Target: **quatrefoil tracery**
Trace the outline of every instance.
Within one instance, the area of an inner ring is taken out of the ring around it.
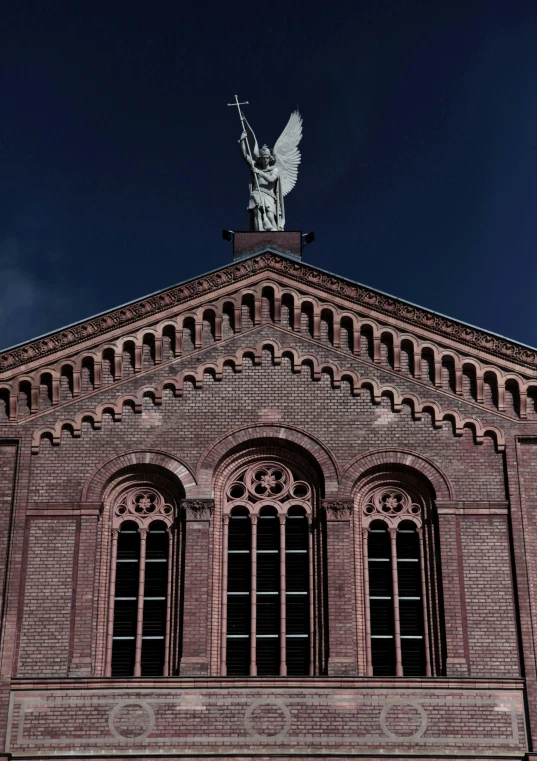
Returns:
[[[174,513],[173,506],[167,503],[162,495],[156,489],[135,487],[124,493],[121,499],[115,507],[113,515],[113,522],[116,527],[126,520],[132,520],[139,524],[140,527],[146,527],[154,520],[161,520],[169,526],[172,524]]]
[[[366,501],[363,511],[363,520],[364,526],[368,526],[371,521],[381,519],[387,522],[390,526],[394,526],[403,520],[412,520],[420,527],[422,524],[422,508],[416,503],[412,502],[411,498],[403,489],[380,487],[371,493]]]
[[[300,504],[308,507],[311,499],[311,487],[304,481],[295,479],[290,469],[278,463],[270,462],[260,462],[242,469],[232,477],[226,489],[226,500],[228,509],[240,504],[244,505],[248,503],[252,505],[268,504],[277,506],[282,503]]]

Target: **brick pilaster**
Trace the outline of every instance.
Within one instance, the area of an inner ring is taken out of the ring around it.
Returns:
[[[210,577],[209,568],[210,546],[210,529],[214,506],[214,500],[184,500],[182,504],[184,525],[183,566],[181,619],[182,637],[182,652],[179,669],[181,675],[207,675],[209,671],[209,591]]]
[[[461,538],[459,516],[449,512],[449,508],[438,507],[439,532],[441,552],[442,584],[444,605],[446,648],[446,659],[445,668],[447,676],[468,676],[470,672],[465,592],[463,575]]]
[[[80,518],[77,546],[76,568],[74,577],[73,622],[72,639],[70,653],[69,676],[91,676],[93,672],[92,663],[92,648],[94,601],[94,580],[96,572],[97,540],[98,519],[100,505],[88,506]]]
[[[328,652],[328,674],[333,675],[349,676],[357,674],[357,659],[355,593],[354,547],[352,525],[353,503],[324,501],[322,506],[325,520],[327,564],[328,629],[329,633]]]

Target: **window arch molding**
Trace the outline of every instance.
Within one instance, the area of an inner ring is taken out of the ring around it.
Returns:
[[[158,476],[159,474],[168,481],[171,487],[187,494],[196,489],[196,481],[194,475],[184,462],[179,458],[159,450],[149,449],[130,450],[114,456],[100,463],[86,481],[83,487],[81,497],[82,502],[106,503],[109,499],[112,492],[118,488],[119,479],[126,473],[142,473],[151,472]]]
[[[370,468],[355,487],[354,499],[362,532],[363,587],[367,674],[371,676],[428,676],[441,671],[441,645],[440,622],[441,594],[434,490],[426,477],[414,468],[393,463]]]
[[[284,458],[286,462],[296,462],[297,466],[310,473],[321,490],[322,499],[337,495],[340,474],[336,458],[324,443],[307,432],[296,427],[278,423],[270,425],[261,423],[253,426],[243,426],[227,433],[219,439],[201,456],[196,469],[200,492],[207,496],[218,494],[230,470],[243,458],[253,458],[262,453],[273,454]]]
[[[104,633],[99,658],[104,676],[164,676],[172,673],[176,667],[174,655],[178,648],[177,616],[180,590],[179,567],[180,541],[180,505],[185,493],[182,483],[176,476],[165,469],[146,462],[122,468],[108,478],[103,497],[101,545],[101,577],[107,581],[100,588],[100,630]]]
[[[222,528],[220,564],[221,574],[219,609],[221,624],[220,635],[219,672],[223,675],[284,675],[295,672],[305,675],[313,673],[314,647],[319,642],[319,632],[314,625],[320,606],[318,589],[314,587],[314,573],[318,573],[318,538],[313,532],[320,503],[322,475],[310,456],[295,446],[282,446],[282,442],[263,442],[235,449],[216,475],[216,510],[220,517]],[[278,632],[270,630],[270,621],[278,621]],[[242,577],[238,570],[241,561],[244,566]],[[247,574],[248,584],[243,583]]]
[[[369,450],[364,454],[358,456],[348,463],[342,473],[338,497],[344,500],[354,498],[355,503],[367,486],[368,480],[375,471],[384,469],[387,473],[399,473],[402,479],[413,478],[418,480],[424,493],[434,495],[434,499],[443,500],[454,500],[454,490],[445,472],[432,460],[411,450],[403,449],[383,449]]]

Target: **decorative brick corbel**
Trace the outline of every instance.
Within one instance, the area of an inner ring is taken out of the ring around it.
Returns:
[[[339,500],[340,501],[322,501],[322,508],[327,521],[350,521],[353,513],[353,503]]]
[[[187,499],[182,501],[183,514],[186,521],[211,520],[215,507],[214,499]]]

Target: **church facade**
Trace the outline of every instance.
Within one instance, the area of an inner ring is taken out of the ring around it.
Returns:
[[[536,614],[537,554],[537,351],[308,266],[302,259],[302,235],[293,232],[235,233],[233,262],[216,271],[0,354],[0,561],[1,605],[0,758],[200,758],[383,757],[532,758],[537,729]]]

